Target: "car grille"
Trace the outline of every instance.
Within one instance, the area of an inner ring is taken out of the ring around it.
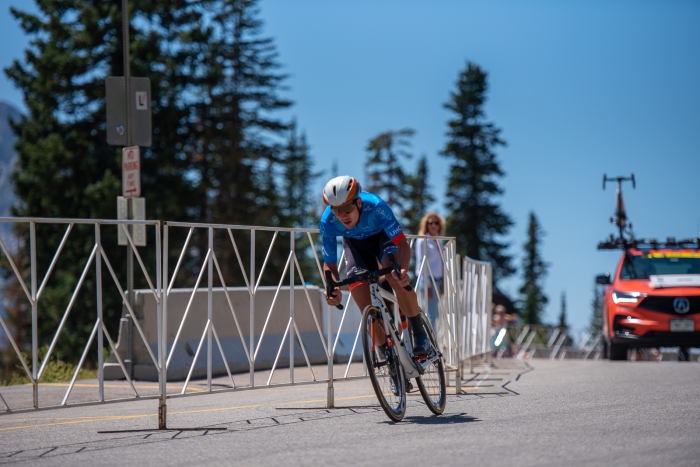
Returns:
[[[700,313],[700,296],[685,296],[689,301],[689,311],[685,313],[677,313],[674,309],[673,303],[677,296],[646,296],[637,307],[652,311],[666,313],[681,316],[685,316]]]

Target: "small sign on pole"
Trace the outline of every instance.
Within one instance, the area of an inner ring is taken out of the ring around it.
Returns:
[[[130,198],[139,197],[141,193],[140,160],[140,150],[138,146],[133,146],[122,149],[122,196],[125,198]]]
[[[131,208],[133,220],[146,220],[145,207],[145,198],[139,197],[130,199],[119,196],[117,199],[117,220],[128,220],[128,203],[132,203]],[[127,226],[135,247],[147,246],[146,237],[146,225],[141,224]],[[128,245],[127,235],[121,225],[119,225],[118,234],[118,245],[123,246]]]

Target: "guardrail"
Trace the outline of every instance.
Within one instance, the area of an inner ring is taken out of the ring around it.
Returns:
[[[562,360],[566,358],[589,359],[598,360],[602,355],[602,334],[598,332],[583,331],[551,326],[521,324],[500,328],[493,333],[493,346],[496,359],[512,357],[520,359],[545,358]]]
[[[142,398],[136,389],[125,366],[125,362],[116,350],[114,342],[107,328],[103,315],[103,262],[117,290],[127,307],[129,314],[133,317],[133,311],[128,304],[125,289],[116,275],[108,254],[114,254],[115,245],[105,245],[102,240],[102,232],[105,227],[121,229],[125,233],[129,248],[133,251],[156,302],[161,303],[160,221],[128,221],[106,220],[28,218],[0,218],[0,224],[25,224],[29,232],[29,245],[15,244],[13,250],[29,248],[29,271],[24,270],[14,261],[12,252],[0,237],[0,247],[17,281],[24,291],[27,304],[31,307],[31,365],[26,360],[4,318],[0,314],[0,323],[12,348],[32,386],[32,409],[41,409],[79,405],[97,404]],[[40,406],[39,399],[42,375],[74,307],[79,293],[92,270],[95,283],[95,296],[94,324],[79,361],[60,405],[56,406]],[[55,332],[43,360],[39,362],[39,340],[38,323],[42,294],[52,279],[62,251],[68,243],[74,240],[72,236],[76,225],[94,226],[94,234],[88,238],[78,238],[74,241],[92,246],[85,262],[82,272]],[[133,398],[106,399],[104,391],[103,362],[104,337],[106,338],[134,394]],[[97,344],[97,361],[98,377],[97,400],[70,404],[68,400],[94,340]],[[37,226],[47,225],[65,226],[65,231],[40,284],[38,283],[37,250]],[[155,286],[129,231],[128,225],[143,225],[155,229],[155,268],[156,281]],[[0,391],[0,401],[5,405],[5,412],[19,411],[7,402]],[[145,341],[145,336],[138,322],[133,319],[141,338]],[[151,351],[150,356],[156,366],[160,368],[158,359]],[[31,283],[27,287],[27,278]],[[160,320],[160,304],[158,310]]]
[[[167,399],[201,394],[300,384],[327,383],[327,407],[334,406],[334,381],[367,377],[365,366],[351,366],[362,361],[359,339],[359,311],[346,291],[345,308],[340,316],[322,301],[322,290],[307,283],[309,273],[319,282],[325,281],[316,243],[319,230],[164,222],[161,241],[160,221],[138,221],[2,218],[0,222],[29,223],[31,262],[30,261],[31,290],[26,287],[22,273],[13,262],[11,254],[0,239],[0,244],[32,307],[32,364],[30,370],[1,315],[0,322],[34,387],[32,408],[13,408],[0,396],[7,412],[68,406],[68,399],[92,342],[97,339],[98,388],[96,400],[79,404],[159,398],[159,428],[166,427]],[[38,396],[42,369],[38,369],[38,334],[39,298],[56,264],[57,259],[75,224],[94,225],[94,238],[85,241],[94,245],[43,363],[47,362],[66,322],[77,295],[93,263],[97,296],[94,326],[62,403],[58,406],[40,407]],[[490,264],[458,257],[454,238],[440,237],[445,292],[439,295],[438,333],[448,370],[455,373],[455,388],[459,393],[464,361],[480,355],[490,356],[491,286]],[[122,356],[105,326],[102,311],[103,278],[102,260],[106,266],[140,339],[147,364],[153,366],[159,382],[157,396],[139,396]],[[106,226],[114,226],[124,231],[149,286],[145,291],[150,309],[141,318],[129,304],[125,290],[112,267],[108,255],[113,249],[102,244],[100,231]],[[36,225],[42,223],[65,224],[68,228],[40,287],[36,286]],[[134,397],[109,400],[104,398],[103,336],[108,340],[115,362],[107,365],[118,366],[134,393]],[[152,281],[126,226],[140,224],[155,228],[155,286]],[[168,392],[168,376],[183,347],[193,352],[183,386],[176,392]],[[418,268],[419,304],[427,309],[427,282],[436,283],[435,272],[424,258]],[[190,381],[202,368],[198,361],[206,357],[206,392],[189,390]],[[223,388],[213,388],[212,381],[215,364],[224,367],[231,384]],[[300,380],[294,369],[300,365],[309,369],[310,379]],[[265,381],[256,381],[256,371],[270,369]],[[315,375],[314,370],[318,364],[327,366],[326,375]],[[351,350],[338,357],[339,345],[347,351],[352,340]],[[280,381],[279,374],[282,367],[288,368],[288,373]],[[172,245],[176,238],[184,239],[182,245]],[[177,259],[171,271],[170,257]],[[246,373],[247,381],[241,382],[240,375]],[[412,246],[417,236],[408,236]],[[273,278],[272,270],[283,271]],[[262,282],[275,283],[274,287],[265,286]]]

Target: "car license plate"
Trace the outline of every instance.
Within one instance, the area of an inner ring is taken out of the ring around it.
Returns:
[[[691,319],[671,319],[670,322],[670,332],[694,332],[694,326],[695,322]]]

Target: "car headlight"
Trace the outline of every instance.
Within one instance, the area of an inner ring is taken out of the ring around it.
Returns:
[[[641,295],[641,292],[622,292],[614,290],[612,294],[612,299],[615,304],[626,303],[637,303]]]

